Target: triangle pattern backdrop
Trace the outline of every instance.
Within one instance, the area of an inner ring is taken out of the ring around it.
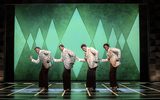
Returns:
[[[58,47],[60,43],[64,44],[66,48],[70,49],[75,52],[78,57],[83,58],[84,54],[80,47],[82,43],[86,44],[93,47],[99,51],[99,58],[106,58],[106,53],[103,47],[103,43],[109,43],[112,47],[116,47],[122,50],[122,55],[121,64],[117,72],[118,80],[139,80],[140,70],[140,64],[139,25],[139,18],[138,5],[134,4],[72,4],[54,4],[52,5],[16,5],[15,14],[15,28],[14,35],[15,33],[14,42],[15,45],[14,50],[14,64],[15,80],[19,81],[24,80],[24,81],[33,80],[38,80],[38,74],[41,68],[41,64],[35,64],[29,61],[29,56],[33,54],[33,58],[37,59],[37,55],[34,51],[34,47],[38,46],[44,49],[50,50],[52,52],[52,56],[56,58],[60,58],[60,51]],[[72,80],[86,80],[87,66],[86,62],[76,62],[72,70]],[[62,80],[61,76],[63,71],[63,63],[53,63],[49,71],[49,80]],[[97,80],[108,80],[109,67],[109,63],[100,63],[97,70]],[[28,77],[29,74],[34,77]]]

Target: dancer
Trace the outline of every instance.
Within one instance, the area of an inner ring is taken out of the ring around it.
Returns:
[[[112,90],[116,91],[118,87],[117,81],[116,78],[116,71],[118,67],[120,64],[121,53],[120,49],[116,48],[110,48],[109,44],[105,43],[103,46],[106,51],[107,51],[106,56],[107,54],[107,58],[106,59],[102,59],[101,62],[105,62],[109,61],[110,63],[110,70],[109,75],[110,85],[112,89]]]
[[[71,89],[71,69],[73,66],[75,62],[76,58],[76,56],[73,52],[73,51],[70,50],[65,48],[63,44],[62,44],[58,46],[60,47],[59,48],[61,51],[61,57],[62,58],[58,59],[53,58],[53,61],[56,62],[63,62],[64,64],[64,69],[62,77],[63,75],[63,85],[64,91],[69,92]]]
[[[35,47],[35,49],[34,49],[38,55],[38,59],[36,60],[31,57],[33,56],[30,56],[30,60],[34,63],[38,64],[41,60],[42,64],[41,70],[39,76],[39,86],[40,90],[38,91],[46,91],[47,93],[48,89],[48,71],[51,65],[51,54],[50,56],[51,52],[46,50],[41,50],[41,48],[39,47]]]
[[[81,47],[81,49],[85,52],[84,55],[85,53],[85,58],[84,59],[80,59],[79,57],[79,61],[84,62],[86,61],[88,64],[87,79],[86,83],[86,87],[87,87],[89,91],[93,91],[94,93],[96,86],[96,69],[98,65],[97,63],[98,59],[98,51],[96,50],[92,47],[87,47],[87,45],[86,44],[82,44]]]

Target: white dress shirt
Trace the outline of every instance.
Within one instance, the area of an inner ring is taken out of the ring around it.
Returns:
[[[116,48],[109,48],[106,54],[107,56],[107,58],[106,59],[102,59],[101,62],[105,62],[109,61],[112,65],[114,67],[118,67],[120,64],[121,53],[120,49]]]
[[[37,60],[33,59],[31,60],[32,62],[38,64],[41,60],[43,64],[46,69],[48,69],[51,65],[51,60],[52,56],[51,58],[51,52],[46,50],[40,50],[38,55],[38,59]]]
[[[85,58],[84,59],[80,59],[79,57],[79,61],[83,62],[87,61],[88,64],[90,68],[94,68],[98,66],[98,62],[97,64],[98,58],[98,51],[92,47],[87,47],[87,49],[85,53]],[[86,59],[86,60],[85,61],[85,59]]]
[[[75,63],[76,57],[77,56],[73,53],[74,52],[68,49],[64,48],[64,49],[61,53],[61,57],[62,58],[58,59],[53,58],[53,61],[56,62],[63,62],[64,63],[64,67],[67,69],[71,69],[72,68],[74,63]]]

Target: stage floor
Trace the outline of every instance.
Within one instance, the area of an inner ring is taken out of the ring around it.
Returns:
[[[155,82],[151,83],[147,82],[119,82],[119,85],[118,92],[116,92],[112,91],[109,87],[109,83],[98,82],[97,85],[96,92],[91,92],[87,91],[86,87],[84,82],[77,83],[73,82],[72,85],[72,89],[70,93],[64,93],[63,90],[63,85],[64,84],[60,83],[49,82],[49,91],[46,93],[40,91],[39,93],[38,83],[27,83],[17,82],[15,83],[0,83],[0,100],[4,100],[8,99],[12,100],[33,99],[35,100],[44,99],[59,100],[64,99],[83,100],[91,99],[102,100],[106,99],[113,100],[120,99],[122,100],[127,99],[125,100],[132,99],[149,99],[147,100],[156,99],[160,99],[160,82]]]

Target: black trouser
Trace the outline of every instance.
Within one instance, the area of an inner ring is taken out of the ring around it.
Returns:
[[[71,69],[66,69],[64,66],[63,77],[63,86],[64,90],[69,89],[71,89]]]
[[[96,68],[92,68],[92,69],[88,67],[87,76],[86,87],[95,89],[96,87]]]
[[[110,63],[110,72],[109,76],[110,80],[110,86],[113,87],[118,86],[117,83],[116,77],[116,73],[117,67],[113,67]]]
[[[42,67],[39,75],[39,87],[42,87],[40,88],[45,87],[47,90],[48,88],[48,70],[50,69],[46,69],[42,63]]]

